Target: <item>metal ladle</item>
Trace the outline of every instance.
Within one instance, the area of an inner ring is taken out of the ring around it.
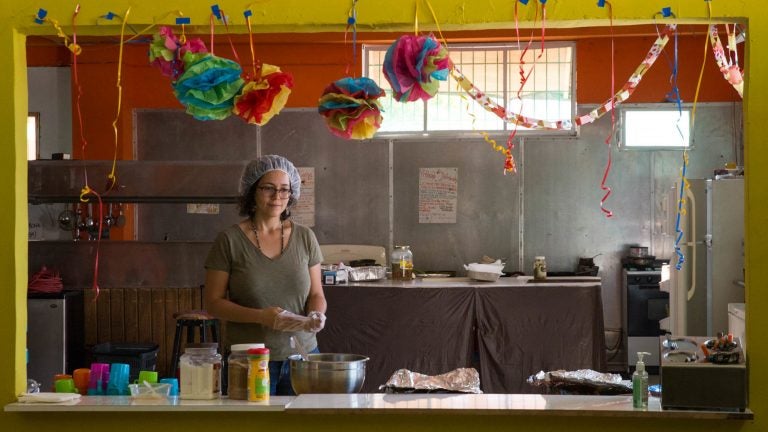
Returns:
[[[74,226],[74,221],[77,215],[73,211],[66,207],[58,216],[58,222],[59,228],[65,231],[71,231]]]

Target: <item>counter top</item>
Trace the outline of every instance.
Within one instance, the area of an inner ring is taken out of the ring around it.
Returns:
[[[495,282],[473,280],[467,277],[444,277],[416,278],[410,281],[398,281],[390,279],[371,281],[350,282],[338,285],[343,286],[364,287],[422,288],[462,288],[471,287],[475,288],[494,287],[512,287],[529,286],[533,287],[546,286],[593,286],[601,282],[601,277],[581,276],[549,277],[544,281],[534,281],[531,276],[518,276],[516,277],[501,277]]]
[[[318,414],[351,413],[362,414],[409,413],[494,415],[585,416],[657,418],[753,420],[753,412],[673,410],[661,410],[660,398],[650,397],[647,410],[633,409],[631,396],[583,396],[516,394],[307,394],[294,397],[272,397],[269,403],[257,403],[223,398],[215,400],[165,400],[152,403],[135,401],[126,396],[86,396],[74,403],[50,404],[13,403],[5,406],[5,412],[160,412],[213,411],[217,412],[236,411],[258,411],[303,414]]]

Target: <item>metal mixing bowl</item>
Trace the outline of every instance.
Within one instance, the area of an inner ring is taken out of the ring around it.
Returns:
[[[303,361],[299,355],[289,356],[292,388],[296,394],[317,393],[355,393],[360,391],[364,382],[367,362],[369,358],[363,355],[330,353],[308,354],[308,361]]]

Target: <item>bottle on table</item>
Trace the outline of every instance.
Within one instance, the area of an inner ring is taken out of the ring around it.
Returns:
[[[248,385],[247,387],[248,401],[257,402],[265,402],[269,401],[270,393],[270,381],[268,364],[270,352],[268,348],[252,348],[247,351],[249,361],[248,374]]]
[[[648,382],[649,378],[643,360],[644,356],[648,356],[651,354],[647,352],[637,352],[638,360],[636,364],[636,369],[632,376],[633,402],[633,407],[643,409],[648,407]]]
[[[533,276],[534,280],[546,280],[547,274],[547,270],[546,261],[544,256],[536,256],[534,261]]]
[[[413,254],[409,246],[405,245],[403,246],[395,246],[391,256],[392,280],[412,280],[413,266]]]

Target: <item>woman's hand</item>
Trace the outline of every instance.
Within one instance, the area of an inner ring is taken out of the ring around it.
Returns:
[[[274,306],[262,309],[261,314],[260,324],[261,324],[269,328],[277,329],[276,327],[277,319],[278,315],[285,311],[279,307]]]
[[[308,314],[308,316],[310,319],[309,326],[307,330],[311,332],[316,333],[320,331],[324,328],[325,320],[326,322],[326,317],[324,313],[317,311],[313,311]]]

